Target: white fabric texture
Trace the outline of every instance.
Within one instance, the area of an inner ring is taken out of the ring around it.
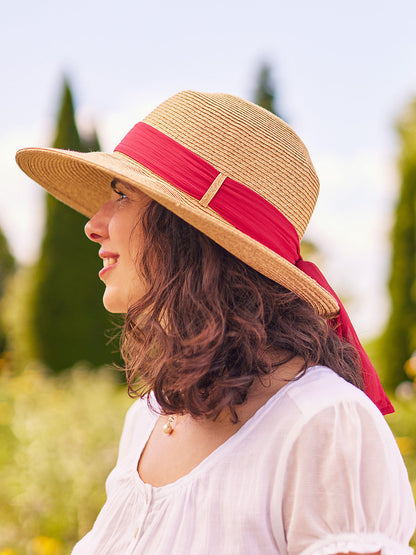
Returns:
[[[136,470],[139,458],[158,416],[148,408],[146,400],[137,400],[128,411],[122,435],[117,463],[106,482],[107,500],[92,529],[74,548],[72,555],[241,555],[245,554],[330,555],[349,552],[372,553],[381,550],[382,555],[408,555],[414,551],[407,545],[416,525],[415,507],[406,469],[394,438],[381,413],[363,393],[326,367],[312,367],[303,377],[284,386],[235,434],[188,474],[169,485],[156,487],[143,483]]]

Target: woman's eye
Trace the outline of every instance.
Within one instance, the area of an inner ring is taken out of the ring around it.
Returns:
[[[115,187],[113,187],[113,190],[120,198],[116,200],[122,200],[127,199],[127,196],[121,191]]]

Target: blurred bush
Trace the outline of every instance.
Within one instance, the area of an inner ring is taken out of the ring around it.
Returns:
[[[394,434],[403,457],[407,468],[415,497],[416,497],[416,396],[410,399],[393,399],[393,403],[396,411],[395,414],[387,415],[386,419]]]
[[[65,555],[70,552],[75,542],[90,529],[105,499],[104,480],[116,462],[118,444],[125,413],[131,403],[116,371],[105,368],[92,372],[85,366],[77,366],[58,377],[49,377],[41,367],[32,365],[27,367],[20,375],[8,373],[4,365],[0,377],[0,554],[27,555]]]
[[[0,355],[10,348],[6,328],[3,316],[4,308],[4,296],[6,288],[16,270],[16,263],[14,258],[10,251],[7,240],[1,229],[0,230]]]

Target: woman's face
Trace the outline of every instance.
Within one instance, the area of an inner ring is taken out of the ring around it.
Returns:
[[[99,256],[103,259],[103,267],[99,274],[100,279],[105,283],[106,287],[103,298],[104,307],[111,313],[126,313],[129,306],[140,298],[145,292],[145,283],[138,273],[136,267],[136,261],[140,248],[141,227],[140,222],[143,211],[151,201],[150,197],[126,184],[115,180],[112,184],[112,192],[110,198],[88,222],[85,227],[85,233],[89,239],[100,244]]]

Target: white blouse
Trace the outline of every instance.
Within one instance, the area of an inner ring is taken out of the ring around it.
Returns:
[[[146,400],[137,400],[128,411],[122,435],[117,463],[106,482],[107,500],[92,529],[74,548],[72,555],[272,555],[331,555],[341,552],[374,553],[381,549],[382,555],[401,555],[414,553],[408,544],[415,527],[415,507],[406,469],[392,433],[378,409],[363,393],[326,367],[312,367],[303,377],[284,386],[231,437],[188,474],[168,485],[157,488],[143,482],[137,472],[137,463],[158,416],[148,408]]]

